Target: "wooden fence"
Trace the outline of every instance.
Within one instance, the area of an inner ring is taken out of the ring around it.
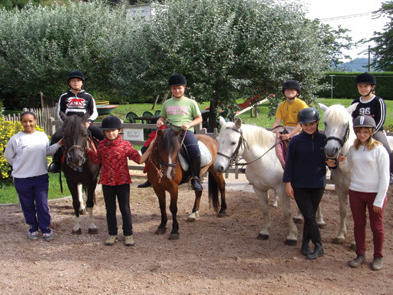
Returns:
[[[56,125],[59,125],[59,121],[58,123],[57,118],[56,111],[57,113],[57,107],[45,107],[43,108],[25,108],[24,107],[23,112],[27,111],[31,111],[35,113],[37,117],[37,124],[45,130],[45,133],[49,135],[53,135],[56,129]],[[20,121],[20,117],[22,113],[18,113],[16,114],[11,114],[5,115],[3,116],[6,121],[10,121],[14,122],[16,121]]]

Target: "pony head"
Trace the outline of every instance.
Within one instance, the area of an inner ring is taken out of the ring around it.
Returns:
[[[182,130],[172,128],[170,127],[165,128],[165,129],[157,131],[157,137],[155,143],[155,148],[152,152],[156,154],[155,155],[161,170],[166,172],[167,179],[172,179],[175,175],[171,172],[175,172],[175,168],[178,162],[178,153],[180,149],[180,144],[178,138]]]
[[[352,118],[351,114],[356,108],[357,104],[354,104],[346,108],[342,105],[337,104],[329,107],[320,103],[321,109],[325,111],[324,116],[325,133],[327,140],[326,144],[324,149],[326,157],[332,159],[337,159],[340,154],[346,154],[350,146],[353,142],[354,136],[352,125]]]
[[[82,117],[77,115],[73,115],[69,116],[64,116],[63,130],[64,134],[63,140],[64,144],[65,154],[65,164],[74,170],[80,172],[84,163],[87,161],[86,152],[86,147],[88,143],[88,131],[85,125],[88,115]]]
[[[241,125],[242,127],[242,122],[240,118],[236,117],[234,122],[226,122],[224,118],[220,117],[219,120],[221,128],[220,132],[217,138],[216,138],[219,144],[219,151],[217,155],[214,167],[218,172],[223,172],[227,170],[230,166],[231,162],[235,160],[237,156],[242,154],[244,149],[243,146],[243,139]]]

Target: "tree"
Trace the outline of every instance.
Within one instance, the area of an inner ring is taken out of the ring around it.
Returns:
[[[389,71],[393,71],[393,1],[387,1],[382,4],[380,9],[375,13],[376,17],[384,15],[390,20],[385,26],[383,32],[374,32],[374,36],[368,41],[374,41],[376,45],[370,49],[373,54],[374,60],[371,65],[378,70]]]
[[[167,77],[174,72],[184,73],[189,82],[189,92],[199,100],[210,102],[210,128],[214,127],[217,107],[233,105],[237,98],[258,94],[265,95],[272,93],[279,93],[282,82],[288,79],[296,79],[300,81],[303,89],[303,95],[307,101],[311,101],[314,95],[321,87],[318,83],[324,72],[329,68],[331,61],[331,53],[337,51],[334,45],[335,39],[332,32],[318,22],[306,19],[301,7],[294,3],[279,4],[265,0],[167,0],[164,5],[153,5],[155,12],[151,22],[141,24],[134,41],[134,49],[128,53],[130,64],[126,66],[117,63],[112,72],[124,75],[128,72],[137,78],[135,85],[126,85],[125,80],[120,87],[125,91],[133,91],[136,87],[141,90],[148,90],[145,94],[155,95],[167,92]],[[272,106],[276,106],[278,101],[271,101]],[[121,81],[118,75],[114,80]]]

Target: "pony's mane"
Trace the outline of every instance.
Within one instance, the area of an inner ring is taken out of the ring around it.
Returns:
[[[352,118],[345,107],[342,105],[337,104],[329,107],[329,108],[324,114],[324,121],[326,122],[330,122],[335,124],[342,125],[347,124],[349,121],[350,126],[352,126]]]
[[[170,153],[177,151],[179,148],[178,136],[172,128],[165,128],[163,131],[162,139],[160,142],[160,149],[161,149]]]
[[[66,118],[63,125],[64,139],[65,141],[69,140],[75,137],[76,136],[86,137],[88,136],[88,132],[86,127],[85,127],[83,118],[79,116],[75,115],[71,115]]]
[[[248,144],[251,145],[257,144],[258,145],[266,147],[270,144],[274,143],[275,139],[275,135],[271,132],[264,128],[259,126],[246,124],[242,124],[241,128],[243,135],[244,138],[246,138]],[[235,124],[232,122],[227,122],[225,126],[231,128],[235,127]]]

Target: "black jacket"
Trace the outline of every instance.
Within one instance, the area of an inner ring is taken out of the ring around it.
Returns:
[[[283,182],[291,182],[292,187],[297,188],[324,188],[326,184],[326,166],[325,162],[326,160],[324,152],[324,146],[326,142],[326,136],[317,131],[311,135],[303,132],[291,139],[288,147],[284,172],[283,178]]]
[[[98,114],[96,106],[95,101],[92,95],[88,93],[84,90],[82,90],[76,95],[70,90],[60,96],[58,103],[58,111],[57,113],[60,120],[62,121],[60,114],[62,111],[67,116],[71,114],[83,115],[87,112],[89,115],[88,121],[94,121],[98,116]]]
[[[365,103],[361,102],[359,98],[354,99],[351,104],[358,103],[359,103],[356,108],[354,112],[352,113],[352,117],[355,118],[360,115],[368,115],[373,117],[376,123],[376,131],[378,131],[383,130],[383,126],[386,118],[386,105],[384,101],[381,97],[377,96],[375,96],[372,100]]]

